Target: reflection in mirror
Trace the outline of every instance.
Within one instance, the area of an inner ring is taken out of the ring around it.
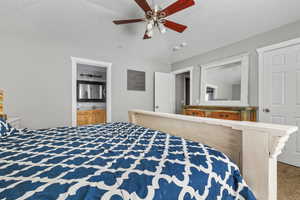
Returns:
[[[206,93],[205,98],[206,101],[240,101],[241,99],[241,74],[242,62],[234,62],[236,63],[225,64],[227,65],[213,67],[209,68],[204,71],[205,75],[205,89]]]
[[[102,99],[103,91],[102,85],[85,84],[80,84],[79,87],[79,98],[82,99]]]

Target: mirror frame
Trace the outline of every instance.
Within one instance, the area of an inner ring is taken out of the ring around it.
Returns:
[[[201,74],[200,101],[200,105],[211,106],[249,106],[248,101],[248,87],[249,81],[248,83],[249,77],[249,54],[243,54],[241,55],[235,56],[207,64],[201,66]],[[205,71],[210,68],[215,67],[222,66],[227,64],[236,63],[236,62],[240,62],[242,63],[241,68],[241,100],[239,101],[206,101],[205,98],[206,90],[205,90],[207,83],[206,85],[206,80]]]

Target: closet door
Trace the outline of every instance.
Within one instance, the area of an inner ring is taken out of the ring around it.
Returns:
[[[80,126],[88,125],[92,124],[93,120],[93,117],[91,111],[78,111],[77,114],[77,125]]]
[[[93,112],[94,116],[94,120],[93,124],[99,124],[106,123],[106,111],[104,110],[96,110],[94,111]]]
[[[263,76],[262,84],[260,84],[260,88],[262,91],[262,96],[260,106],[260,121],[264,122],[287,125],[295,125],[300,126],[300,45],[297,45],[279,49],[264,53],[263,58],[263,70]],[[279,161],[300,167],[300,134],[297,132],[291,136],[287,143],[283,153],[279,157]]]
[[[175,113],[175,96],[174,92],[175,90],[174,88],[175,78],[173,74],[167,73],[155,72],[155,112],[171,113]]]

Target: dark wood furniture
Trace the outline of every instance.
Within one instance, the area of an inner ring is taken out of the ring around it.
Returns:
[[[200,117],[214,118],[219,119],[227,120],[246,121],[251,121],[256,122],[257,120],[257,107],[234,107],[214,106],[185,106],[183,109],[183,113],[184,115],[188,115]]]

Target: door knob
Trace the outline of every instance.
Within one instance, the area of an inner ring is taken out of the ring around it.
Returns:
[[[155,106],[155,109],[159,109],[159,106]]]
[[[266,108],[262,110],[264,111],[262,112],[269,113],[270,111],[270,109]]]

